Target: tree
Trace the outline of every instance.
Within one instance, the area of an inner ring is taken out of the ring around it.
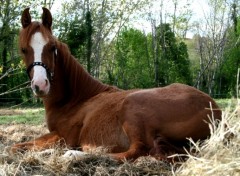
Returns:
[[[140,31],[135,29],[129,29],[125,28],[125,29],[121,31],[120,35],[118,36],[117,41],[115,47],[115,68],[112,75],[115,79],[115,83],[114,84],[124,89],[135,88],[142,88],[153,87],[154,83],[154,76],[152,71],[153,69],[153,64],[152,58],[151,60],[149,56],[148,49],[147,36]]]
[[[195,86],[200,89],[205,91],[209,94],[213,96],[218,93],[217,89],[222,86],[220,85],[222,81],[218,80],[217,82],[217,74],[219,74],[221,66],[223,62],[224,49],[226,46],[227,37],[227,32],[229,28],[230,24],[230,20],[229,9],[230,7],[225,0],[209,0],[209,11],[205,15],[203,22],[198,24],[197,28],[199,36],[198,41],[198,46],[197,46],[199,54],[199,60],[200,66],[198,76],[196,79]]]
[[[160,36],[160,37],[158,41],[158,44],[160,48],[160,53],[161,57],[159,63],[159,81],[161,85],[167,85],[171,83],[178,82],[179,82],[191,85],[192,83],[191,79],[192,81],[190,70],[190,63],[188,55],[187,47],[185,43],[181,41],[179,43],[177,40],[174,33],[170,27],[170,24],[163,24],[157,27],[158,34],[159,33],[163,33],[158,35]]]
[[[185,4],[184,2],[180,3],[179,2],[178,0],[172,0],[172,1],[174,8],[172,16],[170,13],[170,16],[172,25],[172,29],[175,34],[178,38],[186,38],[187,31],[191,28],[190,21],[193,15],[193,12],[190,6],[190,4],[194,1],[190,0],[186,0]]]
[[[18,18],[19,14],[19,3],[8,0],[4,1],[1,1],[0,14],[0,64],[1,62],[0,71],[0,90],[1,98],[0,102],[3,102],[8,101],[12,98],[8,95],[3,96],[2,94],[9,90],[11,88],[15,86],[14,83],[17,79],[12,76],[13,75],[20,71],[17,62],[19,58],[17,54],[17,43],[16,39],[18,33],[18,29],[16,23],[16,19]],[[19,94],[14,93],[16,101],[19,97]],[[14,76],[19,78],[19,75]]]
[[[91,66],[90,73],[94,76],[98,78],[101,76],[101,69],[105,69],[108,65],[105,61],[110,51],[108,47],[114,40],[123,26],[127,24],[132,14],[138,10],[144,7],[145,4],[148,4],[149,1],[138,1],[134,2],[130,0],[124,1],[116,1],[98,0],[94,1],[84,0],[79,1],[71,1],[63,4],[63,10],[62,14],[59,19],[59,27],[58,31],[60,31],[59,38],[63,38],[67,35],[70,30],[72,22],[75,21],[79,24],[75,29],[75,33],[78,29],[80,32],[82,27],[80,24],[84,23],[83,17],[85,17],[88,10],[91,15],[92,33],[91,40],[92,41],[88,40],[89,46],[91,45]],[[81,61],[83,64],[87,62],[81,59]],[[75,40],[76,44],[78,42]],[[88,56],[90,55],[88,52]],[[68,12],[71,11],[71,13]]]
[[[233,96],[235,97],[237,96],[237,92],[235,92],[239,89],[237,83],[240,80],[237,80],[238,76],[238,70],[240,67],[240,61],[239,57],[240,53],[240,46],[239,42],[240,30],[240,15],[237,10],[240,4],[238,4],[235,0],[232,5],[231,17],[232,23],[231,27],[227,30],[228,35],[228,39],[226,45],[224,49],[223,61],[220,70],[219,74],[217,76],[218,80],[220,80],[220,85],[218,89],[219,95],[220,93],[226,96],[227,97]]]
[[[75,15],[74,20],[67,22],[69,21],[64,21],[64,22],[59,25],[61,25],[65,23],[69,26],[67,32],[66,33],[61,31],[60,35],[59,36],[60,40],[68,44],[69,48],[71,52],[81,63],[82,64],[86,66],[88,72],[91,73],[93,64],[92,63],[91,56],[92,52],[92,39],[93,29],[91,16],[91,12],[87,11],[85,15],[85,18],[79,19],[78,19]]]
[[[156,45],[159,50],[159,55],[161,55],[159,62],[158,68],[156,68],[155,57],[154,52],[156,51],[151,47],[152,41],[151,43],[152,38],[147,36],[139,30],[133,29],[126,29],[122,31],[117,39],[115,47],[115,65],[116,69],[113,69],[113,74],[110,74],[110,79],[115,78],[115,84],[122,88],[126,89],[131,88],[143,88],[156,86],[156,73],[153,72],[154,68],[159,70],[157,77],[159,79],[157,83],[159,85],[167,85],[176,82],[191,84],[192,80],[190,70],[190,65],[187,50],[187,46],[182,42],[177,42],[174,33],[172,32],[169,24],[165,24],[157,28],[157,33],[163,32],[164,35],[157,35],[161,36],[158,40]],[[160,45],[162,40],[165,40],[164,45]],[[164,39],[160,38],[163,37]]]
[[[187,84],[191,84],[190,77],[191,74],[189,74],[189,78],[185,79],[180,79],[178,71],[176,70],[179,66],[179,64],[176,65],[177,60],[173,61],[172,58],[177,58],[180,53],[175,51],[179,50],[180,43],[186,36],[186,34],[189,29],[189,21],[192,16],[192,11],[190,8],[190,1],[188,0],[180,5],[179,1],[173,0],[170,2],[161,0],[158,4],[159,6],[157,13],[148,13],[149,17],[148,17],[151,22],[152,32],[152,49],[154,58],[155,86],[163,86],[173,82],[173,81],[186,82]],[[189,70],[190,64],[188,60],[186,67],[187,74],[191,71]],[[185,59],[189,60],[187,53],[187,49],[183,51],[186,52]],[[169,47],[175,50],[171,51]],[[182,48],[183,44],[182,42],[181,46]],[[172,2],[172,5],[168,5],[171,3]],[[171,42],[172,38],[174,40]],[[171,71],[171,76],[169,75]]]

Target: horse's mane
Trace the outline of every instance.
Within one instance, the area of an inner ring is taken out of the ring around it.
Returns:
[[[61,63],[62,67],[61,69],[64,70],[63,79],[66,80],[66,84],[68,84],[70,89],[71,90],[67,90],[73,95],[70,96],[75,98],[73,99],[86,99],[98,94],[99,93],[105,91],[114,91],[118,90],[117,88],[104,84],[99,81],[91,76],[80,64],[77,60],[77,59],[72,56],[70,51],[67,45],[59,41],[57,41],[57,59],[56,64]]]

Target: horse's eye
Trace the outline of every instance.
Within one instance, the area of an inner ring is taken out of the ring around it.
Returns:
[[[24,48],[21,48],[21,52],[24,54],[28,51]]]

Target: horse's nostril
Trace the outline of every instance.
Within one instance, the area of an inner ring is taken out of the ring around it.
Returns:
[[[38,93],[39,93],[40,89],[39,86],[35,85],[35,92]]]
[[[48,80],[45,80],[46,86],[48,86]]]

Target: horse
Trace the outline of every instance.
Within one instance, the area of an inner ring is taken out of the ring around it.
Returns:
[[[101,147],[106,148],[109,156],[120,161],[125,160],[135,160],[141,156],[152,156],[163,160],[172,154],[184,152],[190,138],[194,141],[203,140],[209,137],[210,133],[209,125],[211,117],[215,120],[221,120],[221,111],[215,101],[207,94],[193,87],[184,84],[176,83],[163,87],[144,89],[123,90],[115,86],[107,85],[90,75],[71,53],[67,45],[59,41],[52,33],[52,17],[51,13],[48,9],[43,7],[42,21],[32,21],[28,7],[23,12],[21,18],[22,29],[19,34],[19,46],[23,61],[27,69],[27,73],[31,81],[31,88],[35,96],[41,98],[43,102],[45,110],[45,118],[49,133],[27,142],[15,144],[11,147],[11,151],[15,153],[21,151],[32,150],[39,151],[51,148],[57,144],[65,145],[72,149],[76,149],[84,152]]]

